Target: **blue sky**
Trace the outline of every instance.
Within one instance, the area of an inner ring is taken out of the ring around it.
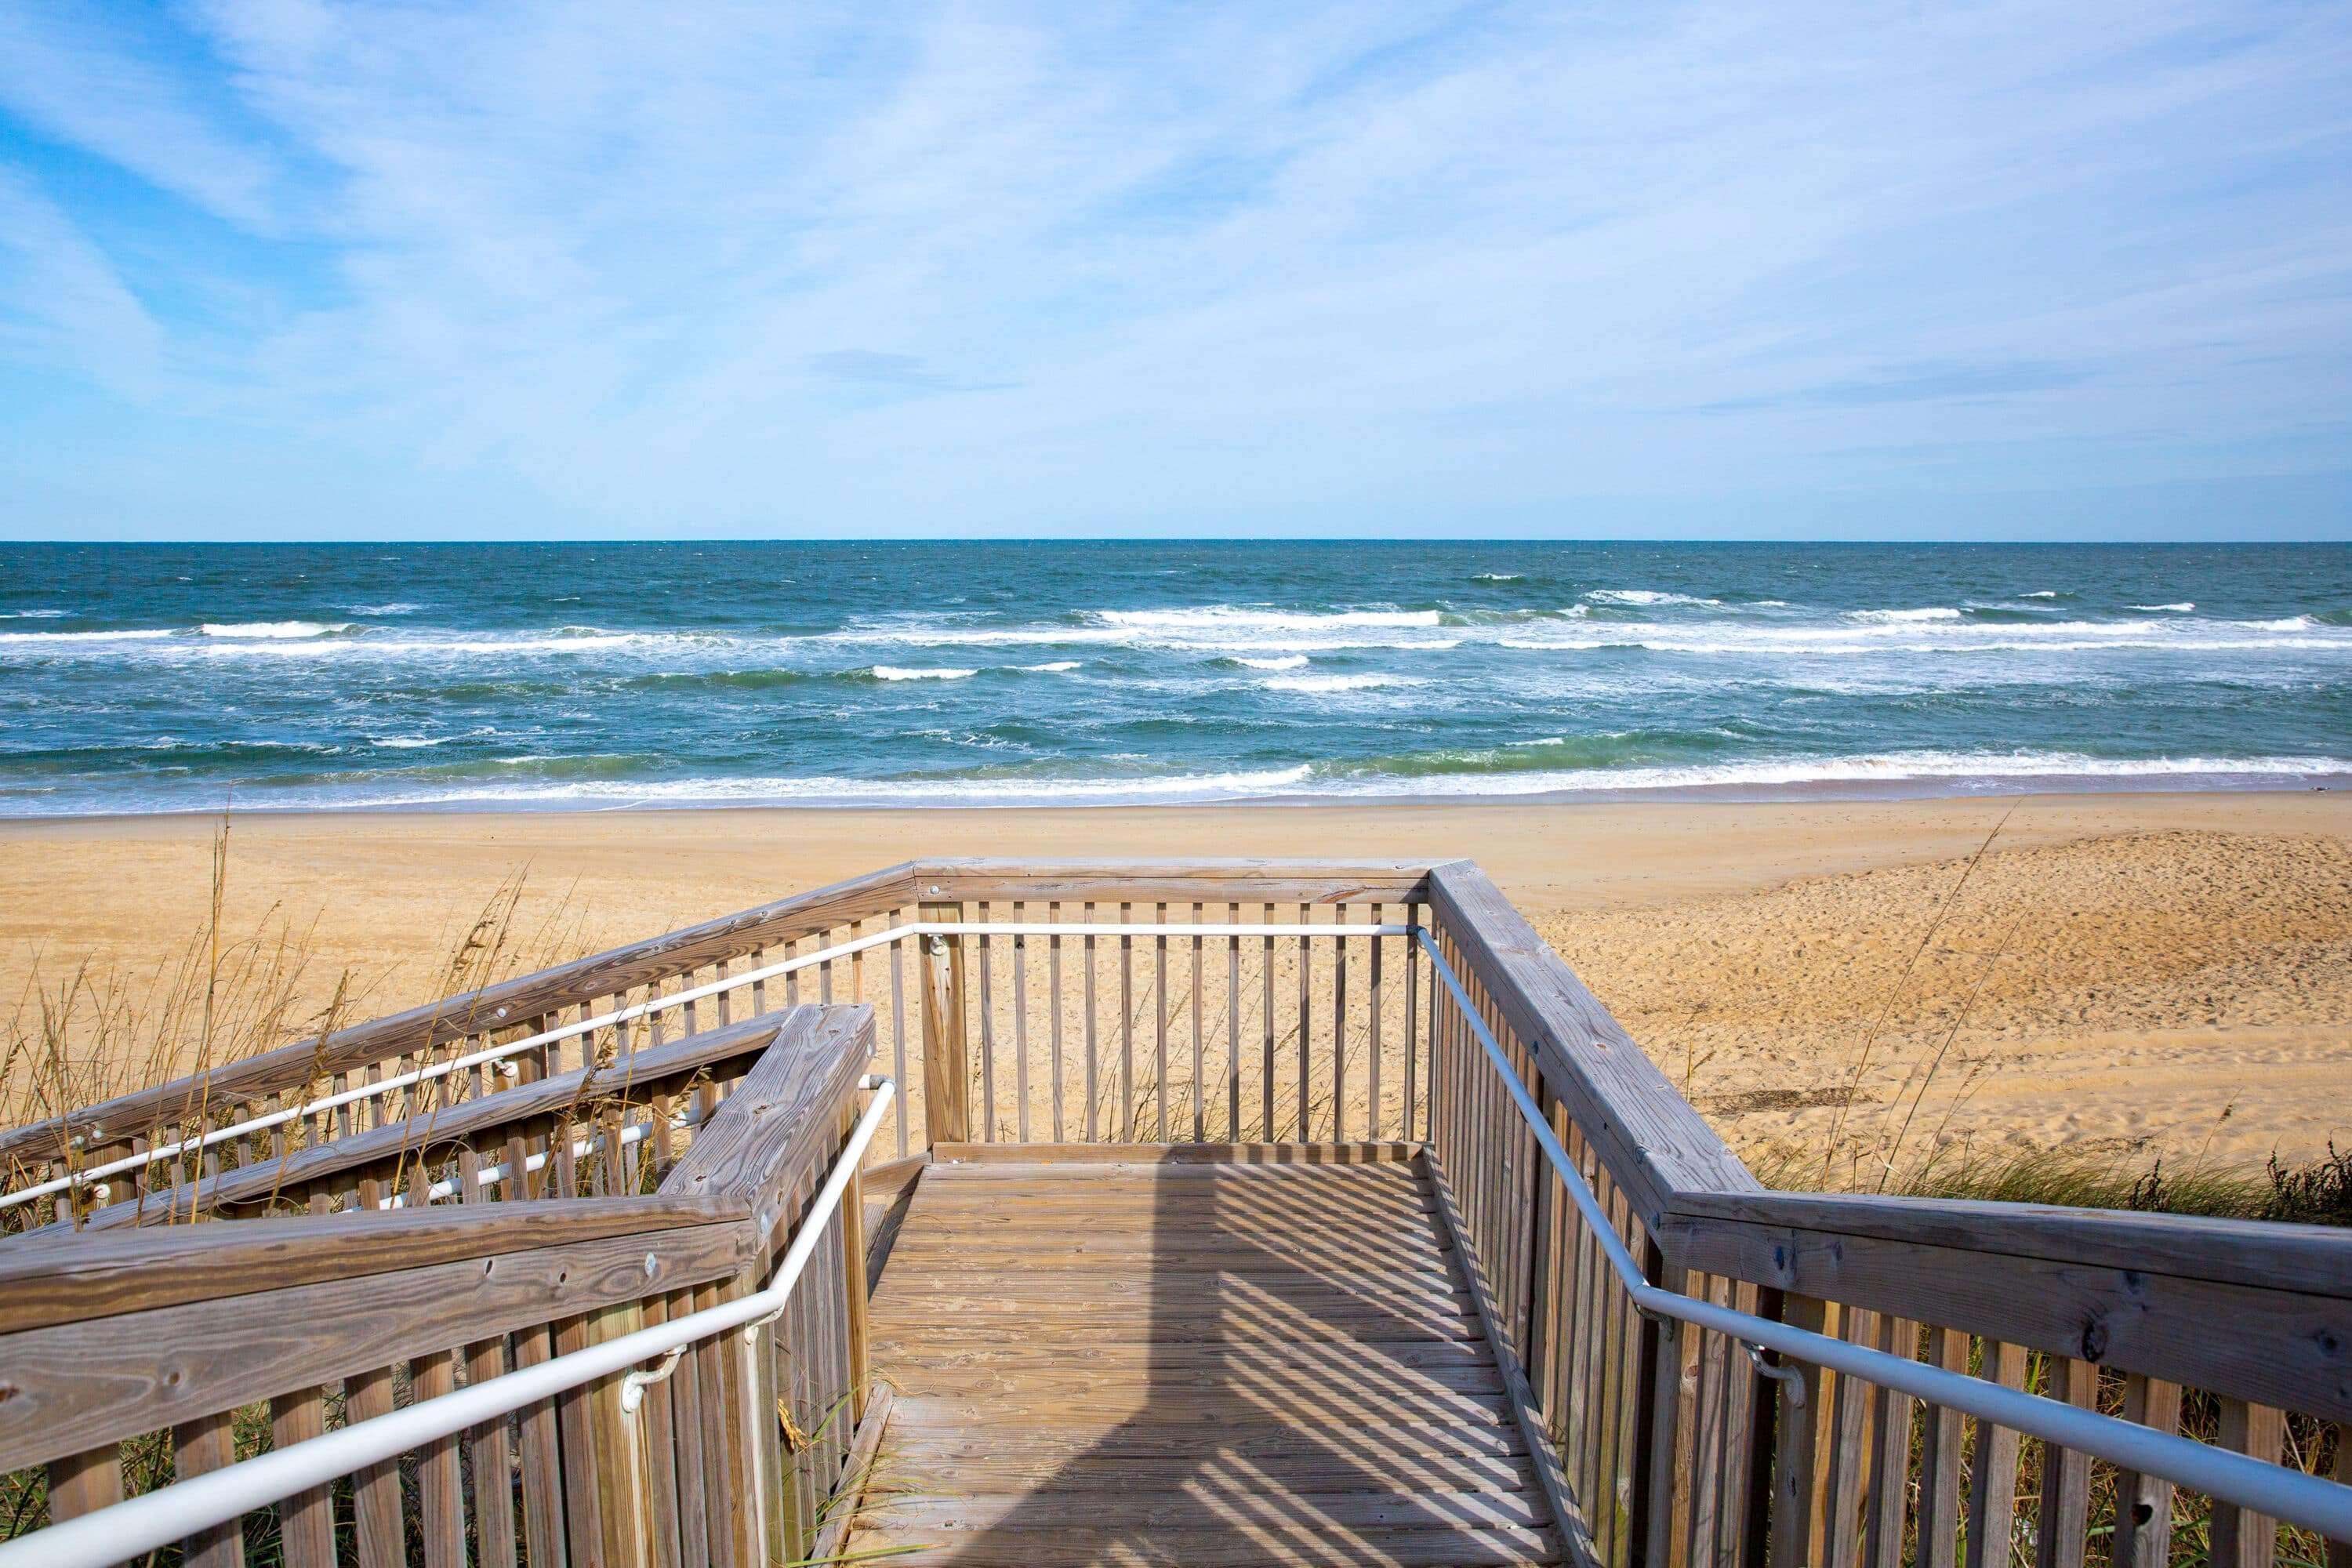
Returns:
[[[147,538],[1220,533],[2047,538],[2344,537],[2352,533],[2352,7],[2221,0],[1947,5],[394,5],[218,0],[156,7],[0,0],[0,537]]]

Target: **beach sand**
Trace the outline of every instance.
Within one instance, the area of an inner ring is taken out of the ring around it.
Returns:
[[[2352,1139],[2352,795],[2319,793],[2074,795],[1917,801],[1328,806],[898,812],[815,811],[251,816],[233,823],[223,926],[236,934],[282,918],[310,955],[298,989],[321,1005],[344,970],[362,980],[368,1015],[440,994],[448,956],[502,882],[520,874],[520,945],[551,958],[646,935],[917,855],[1468,858],[1480,861],[1706,1114],[1744,1152],[1816,1151],[1834,1126],[1850,1147],[1904,1130],[1907,1149],[1937,1136],[1976,1150],[2041,1148],[2218,1164],[2311,1157]],[[0,823],[0,980],[12,1002],[84,962],[137,985],[178,953],[206,917],[215,817]],[[1850,1163],[1830,1183],[1874,1180]]]

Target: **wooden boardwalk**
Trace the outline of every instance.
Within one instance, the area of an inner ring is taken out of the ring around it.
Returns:
[[[1038,1159],[1033,1148],[1021,1162],[934,1165],[918,1186],[872,1304],[872,1368],[898,1391],[873,1500],[849,1551],[917,1545],[906,1563],[1476,1564],[1559,1562],[1559,1542],[1428,1181],[1416,1164],[1113,1163]]]

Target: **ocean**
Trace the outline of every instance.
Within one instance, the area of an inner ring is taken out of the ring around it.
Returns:
[[[1041,542],[990,543],[599,543],[533,545],[0,546],[0,816],[368,807],[605,808],[706,805],[963,805],[1315,799],[1949,794],[2060,788],[2311,787],[2352,784],[2352,545],[2079,547],[1475,542]]]

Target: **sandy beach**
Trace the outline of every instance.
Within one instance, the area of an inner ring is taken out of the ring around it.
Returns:
[[[297,989],[316,1006],[348,973],[373,1014],[438,994],[448,955],[503,882],[524,879],[514,930],[551,957],[641,936],[921,853],[1103,856],[1309,855],[1477,858],[1724,1133],[1751,1154],[1815,1149],[1834,1126],[1849,1142],[1906,1119],[1971,1149],[2042,1148],[2221,1164],[2310,1158],[2352,1132],[2352,796],[2308,792],[2069,795],[1932,800],[867,812],[816,810],[239,816],[230,831],[223,929],[233,935],[287,925],[308,959]],[[205,921],[216,816],[17,821],[0,826],[0,973],[12,1004],[84,963],[136,991]]]

